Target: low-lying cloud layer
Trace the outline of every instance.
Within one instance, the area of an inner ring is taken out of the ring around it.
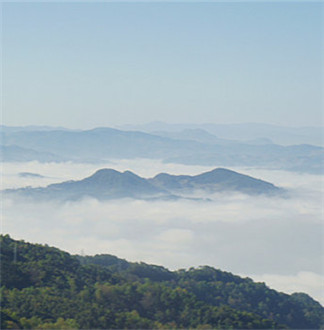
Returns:
[[[324,294],[323,290],[324,282],[324,276],[310,272],[301,271],[294,275],[283,275],[265,274],[261,276],[255,275],[249,276],[255,280],[255,281],[264,282],[269,286],[279,291],[287,293],[302,292],[306,292],[323,304],[324,304]]]
[[[238,274],[243,274],[257,280],[264,281],[273,288],[287,292],[298,291],[305,291],[323,303],[323,265],[322,261],[323,249],[323,239],[322,176],[302,175],[278,171],[271,171],[252,169],[241,169],[242,173],[261,178],[290,190],[291,198],[250,197],[242,194],[218,194],[211,196],[214,201],[144,201],[127,199],[103,202],[92,199],[62,204],[48,203],[19,203],[6,199],[3,203],[3,214],[2,231],[17,239],[53,245],[73,253],[83,253],[87,254],[104,253],[113,254],[131,261],[142,261],[161,265],[174,269],[203,265],[209,265]],[[45,181],[57,182],[69,179],[79,179],[90,175],[100,167],[110,167],[120,170],[131,170],[140,175],[149,177],[161,172],[167,172],[175,174],[197,174],[212,168],[166,164],[144,160],[129,160],[102,166],[91,164],[45,164],[33,163],[4,165],[4,188],[24,186],[30,178],[22,178],[16,175],[20,172],[31,172],[46,176],[46,178],[32,178],[35,185],[46,185]]]

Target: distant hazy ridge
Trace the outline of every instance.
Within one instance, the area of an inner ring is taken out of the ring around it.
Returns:
[[[155,131],[151,133],[136,131],[126,131],[110,128],[98,128],[86,131],[48,128],[18,128],[2,127],[2,161],[26,161],[37,160],[43,162],[58,162],[67,161],[99,163],[113,159],[122,159],[141,158],[160,159],[166,162],[195,165],[218,166],[248,166],[287,170],[311,173],[323,173],[324,163],[324,148],[303,143],[287,146],[272,143],[270,137],[284,135],[284,128],[272,130],[268,137],[260,135],[263,127],[258,127],[258,134],[245,135],[252,139],[234,139],[230,140],[219,137],[209,132],[218,133],[216,125],[213,130],[193,129],[187,129],[180,131]],[[285,136],[290,136],[292,141],[317,141],[320,145],[321,129],[317,128],[314,133],[317,137],[310,138],[311,134],[309,129],[300,130],[300,134],[288,132]],[[242,127],[236,126],[237,135],[234,134],[236,128],[229,125],[228,132],[234,133],[228,136],[238,137]],[[218,132],[224,134],[225,128],[221,127]],[[249,131],[245,126],[244,131]],[[265,132],[269,131],[269,127]]]

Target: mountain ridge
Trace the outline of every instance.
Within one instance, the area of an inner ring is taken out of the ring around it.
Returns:
[[[193,176],[187,175],[172,175],[165,173],[158,174],[152,178],[145,179],[128,170],[123,172],[107,168],[100,169],[88,177],[78,181],[73,180],[51,184],[43,188],[30,188],[8,189],[4,191],[5,194],[31,198],[69,200],[75,200],[87,197],[95,198],[99,200],[124,198],[145,199],[169,199],[186,198],[191,196],[183,196],[182,193],[195,193],[197,190],[205,193],[226,192],[236,192],[254,195],[263,194],[273,196],[283,194],[283,189],[275,186],[271,183],[227,169],[219,168]]]
[[[304,144],[285,146],[274,144],[264,143],[264,136],[260,135],[246,137],[262,139],[255,142],[227,140],[223,138],[218,138],[217,130],[209,130],[204,126],[205,131],[199,129],[173,133],[169,132],[164,136],[136,130],[124,131],[116,128],[100,127],[87,130],[47,129],[17,128],[12,130],[7,127],[0,128],[2,137],[3,161],[23,161],[28,160],[51,161],[65,161],[98,163],[118,159],[146,158],[151,159],[157,159],[167,162],[198,165],[231,167],[236,166],[250,166],[274,169],[280,169],[318,174],[323,173],[324,155],[324,148]],[[51,158],[48,153],[57,156]],[[21,148],[21,156],[17,147]],[[303,143],[310,142],[304,139]]]

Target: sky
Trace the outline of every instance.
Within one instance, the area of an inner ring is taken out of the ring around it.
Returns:
[[[85,2],[75,3],[7,2],[2,4],[3,89],[2,122],[6,125],[45,125],[75,128],[90,128],[98,126],[112,126],[160,121],[171,123],[234,123],[259,122],[291,126],[314,126],[323,125],[322,111],[323,107],[323,3],[317,2],[228,2],[175,2],[159,3],[149,2],[95,3]]]

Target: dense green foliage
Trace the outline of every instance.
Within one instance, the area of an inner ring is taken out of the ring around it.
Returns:
[[[319,328],[324,325],[324,308],[305,294],[288,295],[271,290],[262,283],[255,283],[250,279],[245,279],[208,267],[172,272],[162,267],[149,265],[142,263],[130,263],[110,255],[99,255],[92,257],[72,256],[55,248],[12,240],[8,235],[1,237],[1,328],[49,329],[102,328],[215,328],[258,329],[297,328],[302,329]]]

